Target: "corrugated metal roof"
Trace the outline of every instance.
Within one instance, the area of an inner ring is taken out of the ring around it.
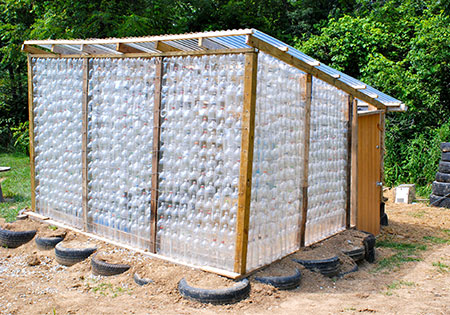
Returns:
[[[170,51],[195,52],[207,50],[247,49],[256,48],[263,49],[248,44],[249,37],[253,37],[279,50],[265,51],[279,58],[281,54],[287,54],[297,59],[299,64],[303,64],[306,69],[301,69],[306,72],[310,72],[314,75],[323,74],[330,84],[339,85],[338,88],[346,89],[356,97],[379,107],[384,106],[390,110],[406,110],[406,106],[400,101],[354,78],[323,64],[289,45],[269,35],[255,29],[243,29],[241,30],[215,31],[209,32],[179,34],[139,37],[75,40],[35,40],[25,41],[23,50],[36,55],[40,52],[33,47],[37,46],[57,53],[62,56],[76,54],[91,55],[95,56],[99,54],[115,56],[131,51],[119,50],[118,44],[127,46],[135,52],[148,53],[162,53]]]

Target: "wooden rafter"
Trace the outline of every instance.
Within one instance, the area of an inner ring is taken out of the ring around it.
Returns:
[[[166,42],[160,41],[156,41],[155,44],[155,49],[162,52],[166,52],[181,51],[181,50],[177,48],[165,43]]]
[[[46,54],[50,55],[54,55],[54,53],[50,51],[45,50],[34,46],[33,45],[23,44],[22,47],[22,51],[33,54],[42,54],[46,55]]]
[[[116,48],[117,51],[123,53],[145,53],[145,51],[143,50],[141,50],[123,43],[117,43]]]

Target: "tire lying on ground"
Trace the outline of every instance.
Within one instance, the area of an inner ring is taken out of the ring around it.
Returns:
[[[36,230],[24,231],[15,231],[0,229],[0,246],[10,248],[16,248],[22,245],[31,241],[36,234]]]
[[[450,183],[450,174],[443,173],[437,172],[436,174],[436,178],[435,178],[437,182],[448,183]]]
[[[442,142],[440,146],[442,152],[450,152],[450,142]]]
[[[58,243],[55,247],[55,251],[56,261],[60,264],[66,266],[71,266],[86,259],[98,249],[94,247],[88,248],[68,248],[63,246],[63,243]]]
[[[301,274],[300,270],[296,269],[295,268],[294,274],[287,276],[275,276],[257,277],[253,278],[257,281],[262,283],[271,285],[279,289],[284,290],[288,290],[297,288],[300,284],[301,280]]]
[[[430,206],[434,206],[441,207],[450,208],[450,198],[443,197],[441,196],[437,196],[433,194],[431,194],[430,197]]]
[[[450,152],[442,152],[441,156],[441,160],[444,161],[450,161]]]
[[[233,287],[229,288],[217,289],[212,289],[195,288],[188,285],[187,281],[183,277],[180,281],[178,285],[178,289],[182,297],[188,299],[193,300],[204,303],[219,304],[230,304],[238,302],[242,300],[248,296],[250,292],[250,283],[248,279],[244,279],[236,283]]]
[[[364,260],[365,256],[365,248],[364,246],[360,246],[355,249],[349,250],[342,250],[342,254],[343,253],[353,259],[353,261],[358,262]]]
[[[138,286],[143,286],[148,284],[153,283],[153,280],[146,278],[142,278],[136,273],[134,273],[133,278],[136,284],[140,285]]]
[[[439,169],[438,167],[439,172],[447,174],[450,174],[450,162],[442,161],[440,161],[439,164]]]
[[[445,183],[434,181],[432,184],[432,191],[434,195],[443,196],[445,196],[450,195],[450,183]]]
[[[316,271],[321,273],[323,275],[329,277],[333,277],[339,274],[340,268],[340,262],[338,256],[335,256],[329,259],[313,260],[294,259],[292,260],[302,265],[306,268],[312,271]]]
[[[50,250],[54,248],[59,243],[64,240],[64,237],[62,236],[50,237],[41,237],[37,236],[35,239],[35,242],[39,250]]]
[[[130,265],[124,264],[112,264],[105,261],[101,259],[97,259],[97,253],[92,257],[91,261],[92,271],[94,275],[98,275],[107,276],[117,275],[125,272],[130,269]]]

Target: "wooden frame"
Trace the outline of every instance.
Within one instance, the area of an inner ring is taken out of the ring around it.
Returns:
[[[245,274],[246,270],[250,209],[252,178],[254,135],[256,103],[257,71],[258,53],[247,53],[245,57],[244,82],[244,96],[242,118],[242,132],[241,149],[240,166],[239,183],[238,192],[239,190],[236,230],[236,246],[234,266],[234,272],[241,274]]]
[[[160,137],[161,115],[160,116],[162,95],[161,95],[163,71],[163,57],[157,58],[155,81],[154,115],[153,120],[154,121],[153,132],[152,165],[152,177],[151,182],[152,186],[151,193],[151,203],[150,242],[150,250],[152,253],[156,253],[157,218],[158,199],[159,165]]]
[[[36,210],[36,185],[35,162],[34,135],[34,117],[33,94],[33,80],[32,59],[30,55],[27,58],[28,85],[28,99],[29,121],[29,148],[30,158],[31,192],[31,206],[34,212]]]
[[[303,155],[303,171],[301,183],[302,183],[302,192],[301,215],[301,221],[299,229],[298,242],[301,248],[305,246],[306,224],[307,220],[308,200],[308,187],[309,165],[310,132],[311,102],[312,104],[312,77],[310,74],[306,74],[304,89],[304,94],[303,94],[305,105],[305,123],[304,132]]]
[[[82,203],[83,225],[85,231],[89,231],[88,212],[88,162],[87,158],[88,130],[88,116],[89,76],[89,60],[84,58],[82,68],[83,72],[82,95],[82,146],[81,150],[82,164]]]
[[[351,193],[352,185],[351,187],[352,167],[352,135],[353,117],[354,97],[351,95],[347,95],[347,102],[348,104],[346,114],[347,124],[346,122],[347,128],[347,170],[346,174],[347,180],[347,186],[346,207],[346,229],[350,228],[351,224]]]
[[[350,222],[350,226],[356,226],[357,222],[358,196],[358,110],[357,112],[358,103],[357,99],[353,99],[352,110],[352,114],[351,127],[352,129],[351,136],[351,189]]]

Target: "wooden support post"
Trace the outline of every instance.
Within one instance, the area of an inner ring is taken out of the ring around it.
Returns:
[[[352,121],[353,113],[354,97],[349,94],[347,98],[347,102],[348,104],[346,114],[347,124],[346,122],[347,130],[347,159],[346,182],[346,188],[347,192],[346,197],[346,229],[350,228],[351,224],[351,190],[352,160]]]
[[[246,272],[247,254],[251,192],[252,178],[253,155],[256,102],[257,70],[258,53],[247,53],[245,57],[244,82],[244,94],[242,118],[242,132],[240,165],[238,206],[236,233],[236,246],[234,266],[235,273],[243,274]]]
[[[88,164],[87,158],[88,130],[88,101],[89,69],[89,59],[85,58],[87,59],[83,59],[82,70],[83,70],[82,97],[82,146],[81,150],[82,154],[82,203],[83,225],[84,231],[89,232],[89,227],[91,222],[88,222]]]
[[[32,59],[30,55],[28,55],[27,60],[28,82],[28,98],[29,120],[29,145],[30,161],[31,183],[31,204],[32,210],[36,212],[36,185],[35,162],[35,157],[34,134],[34,117],[33,94],[33,80]]]
[[[303,166],[303,174],[301,183],[302,183],[301,223],[299,229],[298,241],[300,246],[301,247],[305,246],[306,224],[307,220],[308,200],[308,187],[309,165],[310,132],[311,103],[312,99],[312,74],[306,74],[304,85],[304,93],[302,96],[304,97],[305,111],[304,134],[303,157],[304,161]]]
[[[358,107],[357,99],[353,99],[352,109],[351,134],[352,132],[351,147],[351,216],[350,225],[355,226],[357,222],[358,200],[358,120],[357,105]]]
[[[380,127],[381,135],[380,144],[381,142],[380,149],[380,156],[381,154],[380,163],[381,163],[380,167],[381,171],[380,178],[381,183],[385,183],[384,163],[385,147],[385,119],[386,113],[385,111],[380,114]],[[380,191],[381,195],[381,202],[385,202],[383,200],[383,188],[382,186]]]
[[[150,239],[150,250],[152,253],[156,253],[157,217],[158,203],[159,165],[160,137],[161,115],[160,117],[162,95],[161,95],[163,71],[163,57],[156,58],[155,92],[154,103],[153,133],[152,164],[152,176],[151,183],[152,187],[151,194],[151,222],[150,231],[151,235],[149,235]]]

